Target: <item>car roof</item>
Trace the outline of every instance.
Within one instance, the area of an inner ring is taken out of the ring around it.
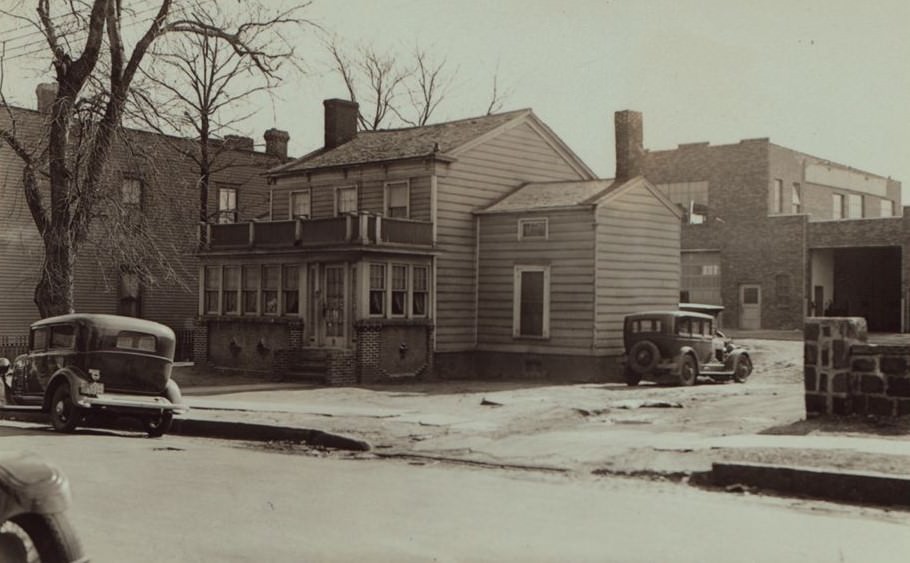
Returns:
[[[648,311],[631,314],[626,316],[627,319],[651,318],[660,316],[665,317],[676,317],[697,318],[714,320],[713,316],[701,313],[688,311],[680,311]]]
[[[117,331],[132,331],[141,332],[167,338],[174,339],[174,331],[167,326],[150,320],[116,315],[104,314],[72,313],[43,319],[31,324],[32,328],[58,324],[77,324],[85,326],[90,326]]]
[[[695,303],[679,303],[679,309],[685,311],[703,313],[715,316],[725,309],[722,305]]]

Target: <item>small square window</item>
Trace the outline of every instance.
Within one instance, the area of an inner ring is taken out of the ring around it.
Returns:
[[[548,221],[545,217],[538,219],[519,219],[519,240],[530,239],[548,239]]]
[[[142,184],[140,180],[136,178],[124,178],[121,187],[121,201],[124,206],[130,206],[137,207],[141,205]]]

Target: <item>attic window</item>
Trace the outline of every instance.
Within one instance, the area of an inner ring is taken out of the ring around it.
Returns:
[[[524,218],[518,220],[518,239],[523,240],[527,239],[532,240],[548,240],[548,218]]]

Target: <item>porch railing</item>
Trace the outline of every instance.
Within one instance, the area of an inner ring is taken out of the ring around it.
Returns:
[[[306,219],[228,224],[207,224],[207,249],[244,248],[269,248],[318,246],[337,244],[373,245],[382,244],[395,244],[421,246],[432,246],[432,223],[398,218],[389,218],[365,213],[327,218]]]

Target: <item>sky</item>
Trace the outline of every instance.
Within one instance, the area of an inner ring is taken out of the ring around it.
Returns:
[[[495,75],[506,94],[502,110],[530,108],[600,176],[612,177],[614,169],[613,113],[628,108],[643,112],[645,146],[656,151],[689,142],[732,143],[744,138],[767,137],[777,144],[904,182],[904,202],[910,201],[910,1],[903,0],[571,0],[315,0],[304,14],[345,45],[370,44],[381,50],[409,53],[417,44],[446,63],[454,78],[448,97],[432,118],[435,122],[484,114]],[[323,32],[308,28],[300,30],[296,45],[307,72],[288,76],[271,99],[263,99],[241,132],[261,142],[264,130],[275,127],[289,131],[291,155],[301,155],[322,145],[324,98],[347,97],[343,83],[329,71]],[[22,56],[4,67],[3,91],[14,104],[34,107],[34,85],[50,78],[46,59]],[[0,42],[19,23],[0,16]],[[0,4],[33,4],[26,0],[0,0]]]

